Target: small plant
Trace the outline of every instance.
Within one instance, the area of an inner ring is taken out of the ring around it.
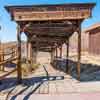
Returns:
[[[25,76],[34,71],[41,65],[39,64],[32,64],[29,62],[27,63],[22,63],[22,74]]]
[[[33,71],[39,67],[41,65],[39,64],[32,64],[32,69]]]

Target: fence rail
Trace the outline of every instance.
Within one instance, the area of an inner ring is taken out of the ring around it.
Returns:
[[[5,48],[1,48],[0,51],[0,70],[3,71],[4,71],[5,64],[9,62],[16,61],[17,61],[18,57],[17,56],[17,46],[10,46],[12,47]],[[17,68],[12,69],[14,70],[9,71],[3,75],[1,76],[0,77],[0,81],[7,76],[13,73],[13,72],[17,71]],[[7,50],[8,50],[8,51],[7,52]],[[6,51],[6,52],[5,53],[5,51]],[[1,67],[2,67],[2,68],[1,69]]]

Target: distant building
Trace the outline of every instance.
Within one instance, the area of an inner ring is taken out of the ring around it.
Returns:
[[[81,43],[81,47],[82,51],[88,51],[88,47],[89,41],[88,42],[89,37],[88,39],[88,34],[85,34],[84,30],[83,32],[82,30],[81,41],[82,39]],[[78,38],[78,34],[76,33],[74,33],[72,37],[70,39],[70,51],[74,51],[77,52],[77,48],[78,44],[77,40]]]
[[[84,32],[90,36],[88,37],[89,39],[88,51],[91,55],[92,54],[100,55],[100,23],[97,23],[93,25],[86,29]]]

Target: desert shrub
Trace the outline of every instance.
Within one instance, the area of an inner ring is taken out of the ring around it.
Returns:
[[[27,75],[32,72],[36,70],[39,66],[41,64],[34,64],[30,65],[32,64],[22,63],[22,73],[23,75]]]
[[[32,64],[32,70],[38,69],[37,68],[41,65],[39,64]]]

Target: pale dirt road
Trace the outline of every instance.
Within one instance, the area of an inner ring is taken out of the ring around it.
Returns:
[[[46,64],[43,65],[45,66],[44,68],[42,64],[34,73],[33,73],[28,76],[27,77],[27,78],[23,80],[23,84],[19,85],[14,85],[13,81],[15,81],[16,80],[12,80],[11,83],[7,83],[9,82],[6,80],[5,80],[3,85],[0,86],[0,100],[67,100],[100,100],[100,82],[83,82],[85,83],[79,82],[75,79],[68,75],[64,73],[54,69],[51,65],[46,63]],[[47,76],[48,74],[48,78]]]

